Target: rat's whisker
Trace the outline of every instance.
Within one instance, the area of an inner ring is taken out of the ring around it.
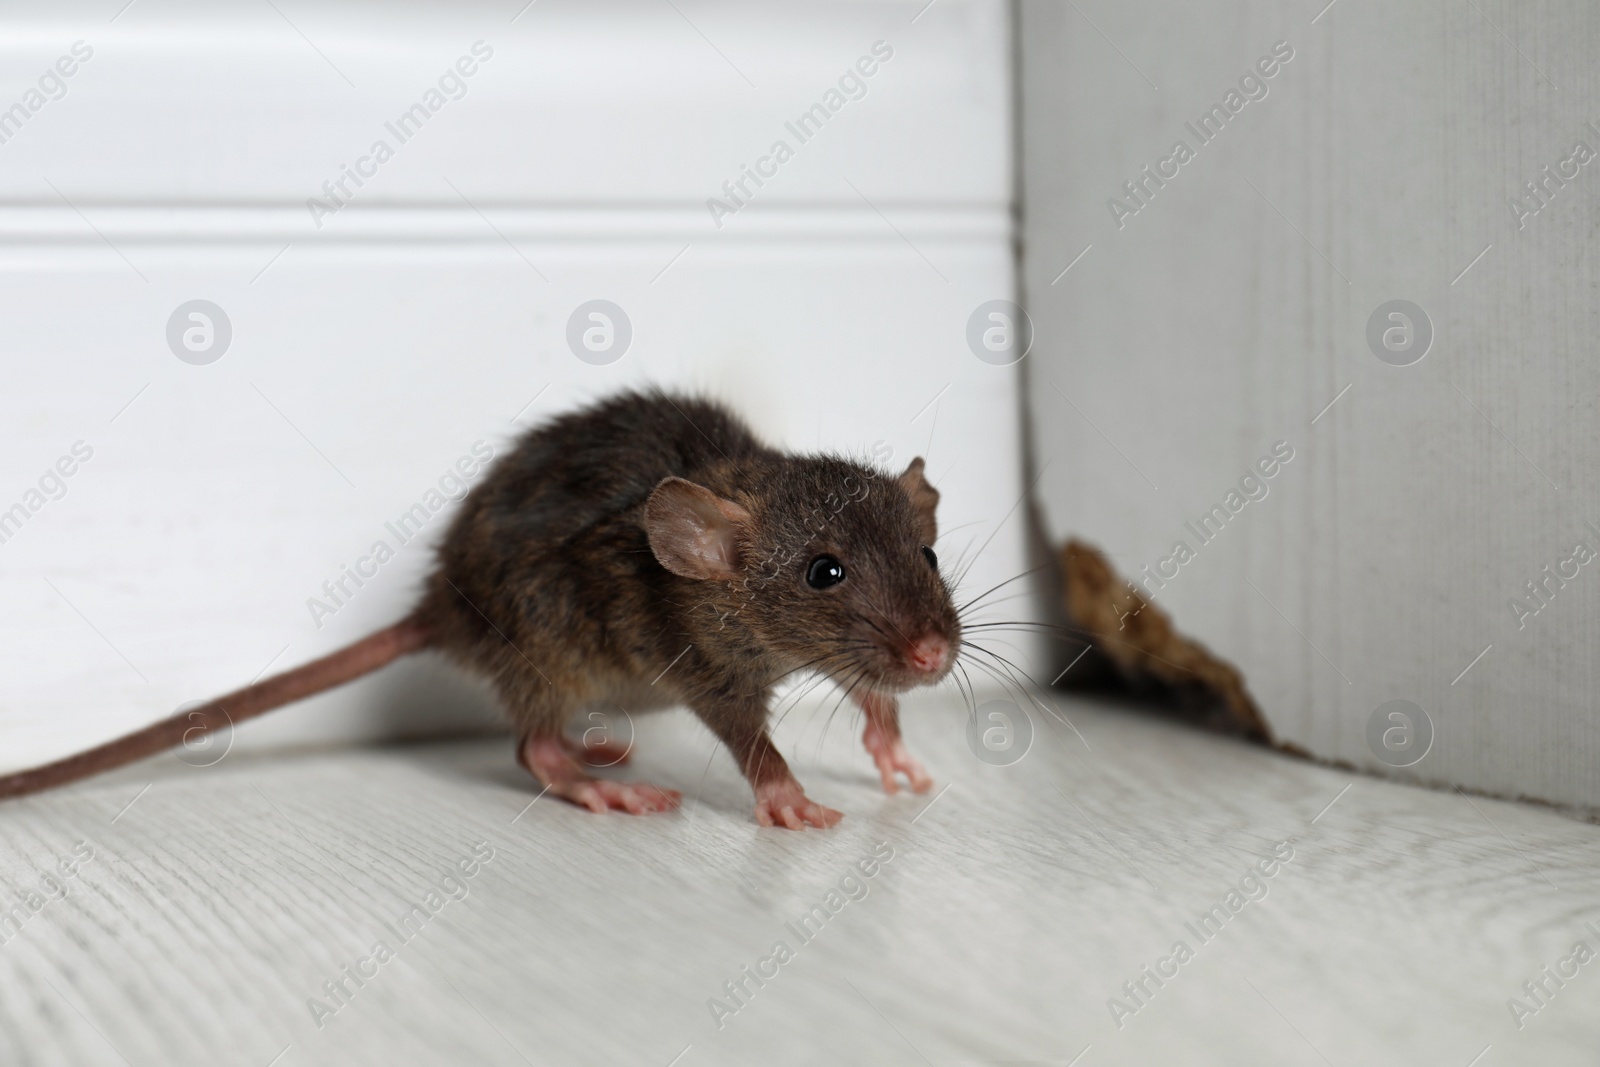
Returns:
[[[795,691],[785,696],[777,711],[776,718],[772,719],[770,728],[774,729],[783,722],[787,715],[796,708],[818,688],[826,682],[833,681],[839,676],[851,676],[868,668],[859,660],[846,656],[842,656],[817,671],[816,675]]]
[[[1026,632],[1052,634],[1065,634],[1074,637],[1098,637],[1097,632],[1089,628],[1025,620],[962,622],[963,632],[975,632],[1013,630],[1020,632]]]
[[[891,617],[868,598],[862,597],[868,606],[878,613],[892,627],[907,646],[911,646],[911,641],[899,628]],[[865,620],[888,639],[888,634],[869,620]]]
[[[965,683],[965,688],[969,712],[975,715],[977,706],[976,693],[971,677],[966,668],[966,664],[958,664],[961,673]]]
[[[964,581],[972,569],[994,539],[994,535],[992,533],[990,538],[984,542],[972,556],[958,577],[958,582]]]
[[[1025,703],[1031,703],[1026,694],[1018,689],[1014,681],[1009,679],[994,666],[983,661],[973,661],[971,666],[981,671],[994,682],[998,684],[1003,693],[1009,696],[1014,693]]]
[[[939,532],[935,539],[935,544],[951,534],[963,529],[982,524],[983,520],[975,520],[948,528]]]
[[[959,587],[961,579],[964,574],[963,563],[966,559],[967,554],[972,548],[976,538],[969,538],[963,547],[956,552],[953,560],[947,563],[950,576],[947,583],[953,594]],[[979,523],[969,523],[956,529],[978,524]]]
[[[889,634],[869,618],[863,618],[864,621],[887,640],[892,640]]]
[[[785,672],[772,679],[770,686],[775,686],[786,679],[800,672],[813,668],[834,657],[836,653],[825,653],[824,655],[816,657]]]
[[[1009,659],[975,644],[974,648],[993,659],[1004,668],[1028,700],[1043,711],[1051,711],[1039,698],[1045,696],[1044,690]],[[1027,686],[1032,686],[1033,690],[1038,693],[1038,698],[1027,691]]]
[[[1025,621],[1013,621],[1004,623],[963,624],[963,631],[982,630],[990,628],[997,630],[1031,628],[1035,632],[1059,641],[1082,645],[1103,642],[1126,647],[1145,657],[1155,660],[1187,675],[1197,674],[1193,669],[1173,662],[1157,655],[1144,646],[1089,629],[1064,625]]]
[[[769,732],[774,731],[785,722],[790,713],[802,706],[814,692],[831,679],[827,674],[818,674],[795,691],[789,694],[769,713],[768,724]]]
[[[957,660],[954,665],[954,669],[948,677],[958,690],[971,715],[976,715],[976,704],[972,689],[971,679],[966,670],[965,664]],[[966,679],[964,689],[962,679]],[[956,672],[961,673],[959,678]]]
[[[830,656],[822,657],[796,669],[796,671],[808,668],[815,670],[815,675],[807,679],[794,690],[784,696],[783,701],[792,706],[797,705],[816,688],[828,680],[836,670],[840,671],[854,668],[856,661],[847,656]]]
[[[1042,712],[1053,713],[1039,698],[1027,690],[1030,685],[1043,697],[1043,693],[1032,679],[1018,670],[1013,672],[1014,666],[1010,661],[987,650],[980,649],[999,663],[999,667],[980,661],[974,661],[974,665],[987,670],[990,675],[1000,682],[1003,688],[1007,688],[1006,679],[1000,673],[1002,669],[1024,701],[1032,704]]]
[[[976,642],[968,642],[975,651],[1001,663],[1022,677],[1027,677],[1014,662],[989,648]]]
[[[984,592],[959,605],[956,609],[958,614],[977,603],[998,590],[1014,582],[1037,573],[1046,568],[1050,564],[1041,564],[1041,565],[1025,571],[994,585]]]
[[[803,696],[808,696],[824,683],[832,681],[835,685],[840,684],[837,678],[841,675],[847,678],[853,678],[858,676],[869,668],[863,664],[848,664],[837,675],[821,674],[804,690]],[[798,707],[801,701],[796,700],[789,703],[788,707],[783,709],[771,726],[774,730],[783,722],[787,715]],[[822,737],[819,737],[817,753],[820,754]],[[823,731],[823,737],[826,732],[826,722]]]
[[[1029,588],[978,604],[975,610],[982,611],[987,611],[1003,604],[1038,595],[1036,590]]]
[[[836,714],[864,678],[866,673],[864,669],[852,676],[848,686],[844,688],[838,700],[830,711],[818,739],[817,753],[820,757],[821,749],[827,733]]]

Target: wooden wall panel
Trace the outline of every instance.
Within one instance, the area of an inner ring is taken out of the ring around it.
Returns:
[[[1239,665],[1279,735],[1320,755],[1420,780],[1582,805],[1600,805],[1600,740],[1594,709],[1600,636],[1600,565],[1561,562],[1600,549],[1596,230],[1600,222],[1600,164],[1573,159],[1600,150],[1596,10],[1582,3],[1272,5],[1239,0],[1149,10],[1087,0],[1081,4],[1022,3],[1025,289],[1039,335],[1027,382],[1045,472],[1040,490],[1053,534],[1077,533],[1103,546],[1130,575],[1148,566],[1178,572],[1149,589],[1181,626]],[[1432,344],[1419,362],[1382,361],[1368,343],[1368,320],[1396,299],[1420,306],[1432,327]],[[1398,699],[1421,707],[1433,729],[1432,750],[1408,769],[1367,739],[1376,709]],[[1281,441],[1294,457],[1207,542],[1189,528]],[[1547,207],[1514,209],[1529,181],[1545,181]],[[1225,107],[1221,133],[1191,130],[1215,104]],[[1193,158],[1163,163],[1182,139]],[[1194,558],[1164,564],[1182,540]]]

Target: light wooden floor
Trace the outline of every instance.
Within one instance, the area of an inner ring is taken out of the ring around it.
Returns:
[[[1600,828],[1540,809],[1413,789],[1313,766],[1077,699],[1057,702],[1077,731],[1035,712],[1038,734],[1029,755],[1010,768],[981,765],[966,747],[963,709],[939,695],[912,698],[907,733],[945,788],[937,797],[883,796],[842,715],[824,735],[825,711],[790,715],[779,738],[815,797],[848,812],[837,831],[796,834],[756,829],[746,789],[705,732],[680,713],[642,723],[632,771],[697,798],[671,817],[596,817],[535,795],[502,739],[228,760],[200,771],[170,760],[0,809],[0,900],[40,889],[18,932],[0,922],[0,1063],[11,1065],[591,1064],[924,1063],[1443,1065],[1595,1064],[1600,1056],[1600,961],[1584,966],[1518,1029],[1506,1002],[1583,940],[1599,952]],[[1190,929],[1283,841],[1293,853],[1207,941]],[[736,1012],[724,989],[783,941],[790,955]],[[342,1005],[322,990],[348,963],[370,974]],[[809,942],[787,925],[831,902],[839,909]],[[94,855],[58,884],[42,880],[81,840]],[[1158,987],[1142,968],[1159,966],[1181,940],[1191,957]],[[406,941],[392,927],[415,902],[430,916]],[[479,841],[493,857],[459,877]],[[359,964],[381,940],[393,957]],[[858,862],[893,852],[865,878]],[[1142,1005],[1122,988],[1143,978]],[[727,1004],[718,1028],[707,999]],[[327,1005],[318,1027],[308,997]]]

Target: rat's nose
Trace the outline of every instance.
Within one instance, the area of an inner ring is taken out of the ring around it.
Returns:
[[[948,641],[941,635],[929,633],[911,642],[906,658],[908,665],[915,670],[931,674],[941,671],[948,660],[950,650]]]

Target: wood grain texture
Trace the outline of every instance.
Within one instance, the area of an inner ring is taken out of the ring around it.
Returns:
[[[1600,1031],[1600,962],[1588,965],[1518,1031],[1505,1004],[1521,986],[1600,924],[1600,829],[1534,808],[1426,791],[1325,769],[1078,699],[1054,699],[1025,757],[1009,768],[981,764],[966,745],[964,707],[937,693],[909,701],[908,737],[946,789],[934,797],[883,797],[844,717],[813,699],[785,718],[778,739],[815,797],[848,813],[836,832],[795,834],[756,829],[735,767],[685,714],[641,721],[632,775],[683,789],[692,800],[674,817],[603,818],[539,799],[502,740],[229,759],[209,769],[154,765],[0,808],[0,899],[10,900],[84,839],[96,854],[0,951],[0,1062],[13,1065],[186,1064],[640,1064],[1018,1062],[1340,1065],[1590,1063]],[[1186,931],[1283,840],[1294,854],[1207,944]],[[319,1030],[306,1000],[383,938],[396,953]],[[494,855],[404,944],[388,928],[483,840]],[[807,944],[787,929],[886,841],[894,854]],[[782,939],[794,956],[719,1030],[706,1003]],[[1183,939],[1195,955],[1118,1029],[1106,1002]]]

